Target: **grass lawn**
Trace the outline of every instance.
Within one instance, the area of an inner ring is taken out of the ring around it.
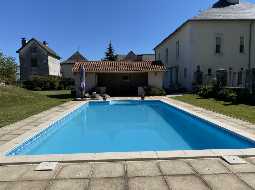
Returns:
[[[39,113],[50,108],[71,100],[70,91],[65,90],[63,91],[29,91],[18,87],[10,86],[5,87],[0,87],[0,127],[4,126],[23,119],[35,114]]]
[[[186,94],[186,95],[178,97],[174,97],[174,99],[182,101],[196,106],[200,107],[230,116],[244,120],[254,123],[255,123],[255,106],[251,106],[242,104],[233,104],[229,102],[220,101],[213,99],[205,99],[200,97],[196,95],[188,94]]]

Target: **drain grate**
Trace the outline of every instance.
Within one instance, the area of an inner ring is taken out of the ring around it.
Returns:
[[[247,162],[243,159],[237,156],[222,156],[222,159],[226,161],[228,163],[232,165],[247,164]]]

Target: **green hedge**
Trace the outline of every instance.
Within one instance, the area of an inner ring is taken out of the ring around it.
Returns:
[[[146,95],[149,96],[162,96],[166,95],[166,93],[164,89],[155,87],[149,87],[145,89]]]
[[[74,80],[69,78],[68,79],[60,78],[62,77],[48,76],[34,76],[31,80],[25,81],[23,83],[23,87],[29,90],[34,90],[38,91],[45,90],[58,90],[71,89],[72,86],[74,86]]]
[[[216,85],[212,86],[202,86],[197,92],[197,93],[200,97],[207,98],[214,98],[218,100],[221,100],[236,103],[253,104],[251,105],[255,104],[255,96],[254,94],[250,94],[249,90],[245,88],[237,88],[227,87],[221,88]]]

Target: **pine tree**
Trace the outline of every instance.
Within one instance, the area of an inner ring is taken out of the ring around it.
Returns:
[[[108,46],[106,53],[105,51],[105,56],[104,60],[107,61],[116,61],[117,59],[117,55],[115,55],[114,50],[112,46],[111,40]]]

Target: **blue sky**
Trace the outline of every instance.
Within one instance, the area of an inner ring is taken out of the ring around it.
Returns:
[[[45,0],[41,1],[37,0],[6,0],[1,2],[0,13],[0,49],[6,54],[18,58],[16,51],[20,46],[20,38],[23,37],[29,38],[34,37],[41,41],[46,40],[51,48],[55,50],[64,60],[75,51],[79,49],[88,59],[93,60],[101,59],[109,41],[111,40],[116,53],[124,54],[131,50],[138,53],[153,53],[153,48],[163,39],[173,31],[183,22],[189,18],[197,14],[199,10],[205,10],[217,0],[119,0]],[[255,0],[250,0],[250,2],[255,2]]]

